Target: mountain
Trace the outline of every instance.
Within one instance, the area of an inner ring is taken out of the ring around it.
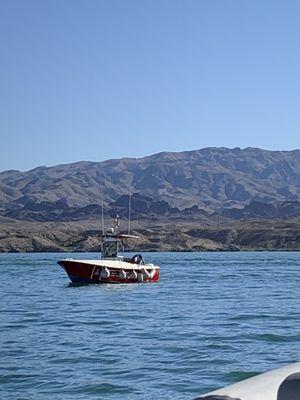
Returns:
[[[164,200],[158,201],[153,200],[151,197],[144,196],[139,193],[134,193],[130,200],[131,218],[136,219],[144,218],[142,219],[153,218],[166,217],[186,219],[187,218],[200,218],[205,221],[210,218],[209,214],[195,205],[194,206],[185,208],[180,210],[176,207],[170,207],[169,203]],[[129,195],[123,195],[114,202],[110,202],[108,214],[112,217],[117,214],[124,218],[128,218],[129,200]]]
[[[175,153],[165,152],[137,159],[129,158],[99,162],[81,162],[51,167],[41,167],[25,172],[11,170],[0,173],[0,215],[11,218],[43,221],[85,219],[100,212],[99,204],[102,191],[105,201],[105,208],[110,212],[115,208],[125,214],[127,193],[137,194],[136,205],[144,216],[204,215],[208,213],[221,212],[230,208],[243,208],[253,201],[265,203],[291,202],[300,200],[300,150],[286,151],[270,151],[254,148],[239,149],[215,148],[206,148],[199,150]],[[133,215],[139,215],[133,206]]]

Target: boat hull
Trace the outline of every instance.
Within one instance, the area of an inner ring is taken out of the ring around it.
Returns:
[[[275,370],[264,373],[215,391],[206,394],[196,398],[195,400],[264,400],[291,400],[300,398],[300,361]]]
[[[141,267],[132,265],[125,266],[111,266],[106,263],[100,264],[99,263],[95,264],[87,262],[83,262],[78,260],[62,260],[57,262],[64,269],[72,283],[99,284],[119,284],[142,283],[157,282],[159,279],[160,271],[159,267],[149,266],[146,265]],[[103,270],[109,271],[107,278],[103,276]]]

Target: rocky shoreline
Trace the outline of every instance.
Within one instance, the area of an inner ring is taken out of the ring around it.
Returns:
[[[133,222],[133,232],[139,236],[140,240],[134,242],[127,246],[127,251],[218,251],[243,251],[266,250],[273,251],[278,250],[283,251],[300,250],[300,218],[291,221],[273,220],[240,221],[227,223],[221,227],[213,226],[204,226],[195,222],[175,221],[152,221],[151,223]],[[7,220],[1,219],[0,224],[1,228],[0,235],[0,252],[4,253],[13,252],[96,252],[100,250],[101,232],[100,222],[95,220],[64,222],[47,222],[43,223]]]

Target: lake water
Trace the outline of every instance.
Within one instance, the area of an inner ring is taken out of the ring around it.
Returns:
[[[96,254],[0,254],[0,284],[1,301],[0,308],[0,398],[4,400],[67,400],[122,399],[127,400],[192,399],[197,395],[258,373],[300,360],[300,253],[293,252],[279,253],[264,252],[238,253],[146,253],[146,260],[161,265],[161,281],[155,284],[71,286],[65,273],[55,262],[62,257],[95,258]]]

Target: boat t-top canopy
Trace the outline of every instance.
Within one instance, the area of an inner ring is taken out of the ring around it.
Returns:
[[[128,234],[118,232],[119,228],[119,218],[118,214],[114,220],[114,227],[106,230],[106,233],[103,232],[102,239],[101,248],[102,258],[114,258],[118,257],[119,245],[123,246],[122,247],[122,251],[124,252],[124,245],[123,241],[130,239],[138,239],[138,236],[129,234],[131,233],[128,230]]]
[[[118,233],[113,230],[109,230],[103,235],[103,239],[107,238],[119,240],[130,239],[138,239],[139,237],[139,236],[128,234],[126,234]]]
[[[139,237],[134,235],[126,234],[118,234],[114,236],[116,238],[121,240],[124,239],[138,239]]]
[[[103,239],[107,238],[116,239],[114,240],[133,239],[138,239],[139,237],[135,235],[131,235],[130,233],[127,234],[118,232],[119,228],[119,221],[118,217],[114,219],[115,224],[113,228],[109,228],[107,229],[105,235],[103,232]]]

